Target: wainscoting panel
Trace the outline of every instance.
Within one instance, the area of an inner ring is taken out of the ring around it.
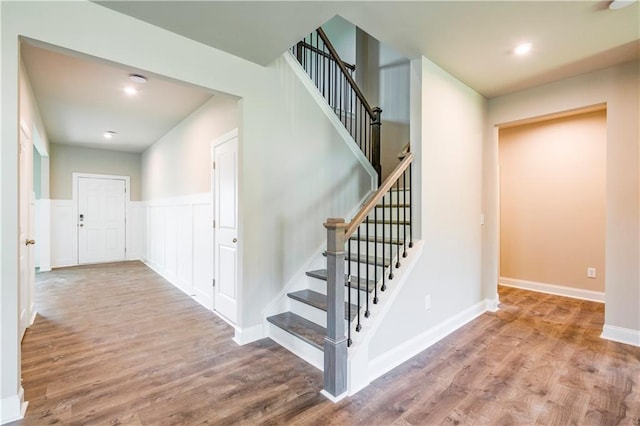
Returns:
[[[41,272],[50,271],[51,267],[51,200],[47,199],[40,199],[35,200],[34,209],[34,230],[36,243],[35,250],[36,255],[35,258],[35,266],[38,267]]]
[[[51,200],[51,267],[60,267],[77,265],[77,236],[76,221],[74,216],[72,200]]]
[[[211,195],[206,193],[167,199],[147,201],[147,246],[146,261],[148,265],[178,288],[195,298],[198,302],[209,309],[213,307],[212,279],[213,275],[213,237]]]
[[[146,258],[146,222],[147,218],[146,203],[139,201],[131,201],[129,204],[129,211],[127,215],[127,260],[142,260]]]

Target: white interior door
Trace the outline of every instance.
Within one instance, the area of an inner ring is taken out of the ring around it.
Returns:
[[[78,177],[77,187],[78,205],[78,260],[79,264],[119,261],[125,260],[125,236],[126,188],[125,179]]]
[[[237,317],[237,301],[238,229],[238,142],[237,136],[214,147],[214,209],[215,231],[214,257],[215,277],[215,309],[223,316],[235,324]]]
[[[30,323],[32,313],[35,272],[34,262],[33,217],[32,209],[33,185],[33,150],[30,136],[25,128],[21,125],[19,152],[19,263],[20,272],[19,293],[19,334],[21,339]]]

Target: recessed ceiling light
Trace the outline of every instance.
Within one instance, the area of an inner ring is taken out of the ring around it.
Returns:
[[[138,74],[130,74],[129,77],[131,81],[141,84],[146,83],[147,79],[145,76]]]
[[[634,3],[637,0],[612,0],[609,5],[609,9],[613,10],[617,10],[628,6]]]
[[[107,139],[112,139],[117,133],[114,131],[112,131],[108,130],[103,133],[104,138]]]
[[[530,52],[532,48],[532,44],[530,43],[524,43],[519,45],[515,48],[513,52],[517,55],[524,55]]]
[[[138,91],[135,87],[129,86],[128,86],[123,89],[124,91],[127,95],[132,96],[138,93]]]

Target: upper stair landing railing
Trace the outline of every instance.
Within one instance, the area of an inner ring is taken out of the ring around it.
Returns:
[[[321,27],[291,48],[292,52],[336,114],[378,174],[378,185],[381,185],[380,137],[381,114],[382,110],[378,107],[371,107],[353,78],[355,66],[345,63],[340,57]]]

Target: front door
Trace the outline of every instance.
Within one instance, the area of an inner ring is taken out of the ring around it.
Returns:
[[[108,178],[78,177],[77,187],[78,191],[78,264],[120,261],[125,260],[125,214],[126,210],[125,193],[126,187],[124,179]]]
[[[230,321],[235,323],[237,318],[237,301],[238,221],[238,140],[236,136],[214,147],[214,209],[215,231],[214,258],[215,278],[215,310]]]

